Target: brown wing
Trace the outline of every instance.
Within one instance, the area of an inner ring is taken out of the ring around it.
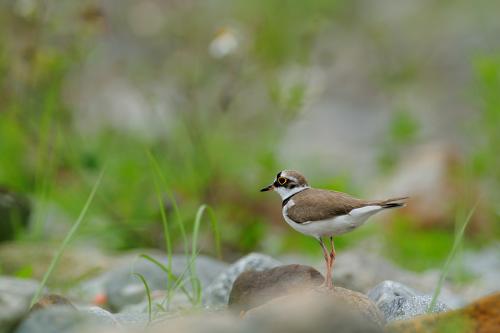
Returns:
[[[317,189],[308,189],[294,195],[292,198],[295,204],[287,210],[287,215],[294,221],[298,223],[303,223],[309,221],[325,220],[333,217],[348,214],[352,209],[363,207],[372,203],[371,202],[355,198],[343,193],[339,192]]]

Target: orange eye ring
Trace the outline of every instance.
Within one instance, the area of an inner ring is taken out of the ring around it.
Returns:
[[[288,179],[284,177],[279,177],[278,179],[278,183],[281,185],[285,185],[287,183]]]

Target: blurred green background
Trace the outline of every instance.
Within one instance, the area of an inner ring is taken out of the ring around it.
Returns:
[[[99,174],[104,170],[103,180],[75,241],[111,250],[165,246],[160,213],[165,210],[175,252],[184,251],[174,206],[189,232],[199,205],[206,203],[214,209],[221,233],[224,258],[229,260],[255,249],[271,254],[306,253],[320,256],[316,241],[292,231],[282,220],[278,195],[258,193],[280,169],[302,170],[313,186],[345,191],[364,198],[406,195],[413,197],[405,210],[384,215],[336,242],[341,249],[374,239],[388,257],[407,268],[422,270],[441,265],[452,246],[457,216],[463,216],[477,203],[464,245],[477,248],[500,238],[500,37],[499,3],[494,1],[371,1],[365,0],[263,1],[177,0],[67,1],[15,0],[0,2],[0,189],[19,201],[0,216],[4,241],[59,243],[79,215]],[[200,240],[202,252],[214,254],[212,231],[204,225]]]

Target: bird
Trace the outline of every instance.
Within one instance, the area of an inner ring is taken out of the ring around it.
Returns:
[[[407,196],[396,197],[383,200],[364,200],[353,197],[345,193],[311,187],[306,179],[300,172],[293,170],[284,170],[277,173],[275,180],[269,185],[261,189],[260,192],[273,191],[278,193],[282,200],[282,215],[287,224],[300,233],[314,237],[319,243],[322,249],[326,265],[326,276],[324,286],[333,290],[333,268],[336,257],[334,242],[334,237],[350,232],[364,224],[368,218],[379,212],[389,209],[402,207],[406,205]],[[330,241],[330,250],[327,249],[323,240],[327,236]]]

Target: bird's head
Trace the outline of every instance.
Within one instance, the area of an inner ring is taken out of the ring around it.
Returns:
[[[278,173],[273,183],[265,187],[260,190],[262,192],[273,190],[279,193],[282,199],[288,198],[288,197],[309,187],[306,178],[302,174],[297,171],[291,170],[284,170]]]

